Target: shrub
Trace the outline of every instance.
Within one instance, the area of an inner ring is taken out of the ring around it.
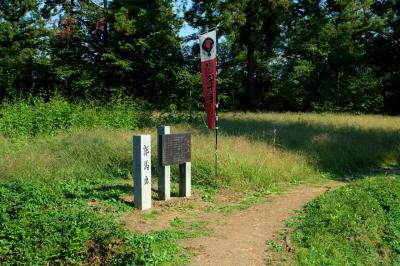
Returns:
[[[134,102],[128,102],[114,101],[103,106],[97,106],[93,104],[82,103],[72,104],[61,98],[54,98],[47,102],[41,99],[35,99],[31,102],[25,101],[20,101],[13,103],[3,103],[0,107],[0,133],[9,138],[17,138],[40,135],[54,135],[62,131],[72,127],[85,128],[120,128],[135,129],[143,125],[149,121],[149,116],[143,110],[143,106]]]
[[[0,187],[0,228],[0,264],[11,263],[17,263],[31,265],[43,265],[49,262],[57,263],[64,262],[68,264],[76,264],[88,256],[88,248],[86,244],[90,239],[105,243],[110,242],[113,237],[118,236],[116,232],[117,226],[112,220],[104,218],[100,219],[94,211],[85,206],[83,202],[67,202],[58,191],[37,181],[8,180],[7,183],[3,182]],[[104,245],[103,249],[108,248]]]

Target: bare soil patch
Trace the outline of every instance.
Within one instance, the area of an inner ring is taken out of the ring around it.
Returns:
[[[205,224],[212,235],[182,241],[181,245],[194,254],[192,265],[267,265],[267,241],[273,239],[276,232],[284,229],[284,220],[289,219],[295,210],[301,210],[306,203],[329,190],[345,184],[340,182],[331,181],[322,185],[298,186],[280,194],[276,193],[266,196],[264,202],[242,210],[237,210],[229,214],[219,211],[225,206],[237,203],[237,198],[234,193],[226,191],[215,196],[217,202],[205,202],[200,196],[195,196],[190,199],[184,199],[174,198],[166,202],[155,202],[153,209],[147,212],[133,211],[127,213],[121,219],[126,222],[127,228],[136,232],[158,231],[172,228],[174,219],[180,219],[188,224],[201,221]]]
[[[285,228],[283,221],[289,218],[295,210],[301,210],[306,203],[328,190],[343,184],[338,182],[330,182],[322,186],[316,186],[308,187],[304,186],[293,189],[283,194],[271,196],[272,202],[268,204],[264,204],[252,207],[247,210],[236,213],[217,221],[210,221],[213,225],[214,235],[211,237],[200,238],[189,241],[191,246],[198,250],[198,255],[192,260],[192,265],[264,265],[267,263],[266,242],[273,239],[274,233]]]

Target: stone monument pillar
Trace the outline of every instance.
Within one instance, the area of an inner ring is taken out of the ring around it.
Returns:
[[[161,157],[162,159],[162,144],[161,146],[162,139],[162,135],[166,135],[170,134],[170,126],[159,126],[157,129],[157,139],[158,161],[158,196],[160,200],[169,200],[170,198],[170,187],[171,189],[170,178],[171,174],[170,167],[169,165],[164,166],[163,167]]]
[[[184,163],[179,165],[180,174],[179,189],[179,196],[182,197],[191,197],[191,162],[186,162]]]
[[[139,135],[133,137],[133,164],[134,186],[134,206],[139,209],[143,210],[150,209],[152,205],[151,198],[151,135]]]

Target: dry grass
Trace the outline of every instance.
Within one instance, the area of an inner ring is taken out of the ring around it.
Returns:
[[[400,157],[400,117],[339,115],[327,114],[283,114],[223,113],[222,117],[221,132],[219,139],[219,178],[214,178],[214,132],[206,130],[202,125],[172,125],[172,132],[181,132],[190,131],[192,135],[193,180],[195,184],[219,186],[228,186],[236,188],[265,189],[296,183],[315,182],[325,178],[336,178],[353,173],[379,167],[399,167]],[[152,134],[153,158],[153,171],[156,176],[156,128],[137,131],[104,129],[82,130],[73,130],[54,137],[46,137],[34,138],[28,142],[15,144],[0,136],[0,169],[0,178],[26,177],[52,179],[59,177],[64,179],[73,177],[88,178],[94,176],[107,178],[115,169],[128,176],[131,171],[132,149],[132,134]],[[274,128],[276,132],[274,144]]]
[[[2,210],[13,214],[17,209],[20,216],[5,221],[2,228],[10,230],[9,235],[21,234],[21,238],[12,238],[5,246],[16,246],[22,256],[44,261],[26,264],[44,264],[50,260],[46,252],[51,253],[50,247],[63,252],[71,247],[82,252],[90,234],[107,248],[111,237],[124,238],[106,217],[132,209],[132,203],[123,199],[126,194],[132,194],[132,136],[136,134],[152,134],[153,180],[156,180],[156,128],[133,131],[126,129],[71,129],[55,136],[41,136],[18,139],[10,139],[0,136],[0,174],[2,202]],[[226,187],[243,190],[244,199],[240,201],[239,208],[250,205],[257,196],[292,184],[317,182],[327,178],[337,178],[380,167],[400,167],[400,119],[395,117],[303,114],[238,114],[228,113],[223,115],[219,140],[219,176],[214,178],[214,132],[207,130],[201,123],[189,125],[181,124],[172,126],[173,133],[188,131],[192,132],[192,169],[193,183],[197,185],[194,190],[206,196],[216,191],[213,187]],[[136,255],[137,247],[149,247],[149,254],[164,257],[167,250],[167,261],[173,260],[176,252],[176,241],[184,236],[175,232],[165,232],[128,236],[130,250]],[[99,202],[108,207],[104,215],[96,216],[87,201]],[[78,263],[81,258],[79,254],[70,254]],[[12,252],[8,261],[18,260]],[[99,228],[95,222],[99,221],[103,227]],[[177,177],[176,166],[172,174]],[[71,262],[63,257],[61,261]],[[71,233],[65,238],[66,231]]]
[[[338,128],[346,127],[349,128],[371,129],[400,130],[400,117],[396,116],[372,115],[366,115],[342,114],[324,113],[320,114],[314,113],[245,113],[235,113],[231,112],[221,114],[222,118],[238,120],[261,121],[268,121],[272,123],[282,123],[286,124],[301,123],[305,123],[316,126],[326,126]]]
[[[343,114],[296,114],[292,113],[278,114],[273,113],[259,114],[228,113],[222,115],[221,130],[224,136],[240,136],[259,143],[273,143],[275,137],[275,143],[280,149],[297,155],[299,154],[306,157],[306,163],[328,174],[339,175],[347,174],[372,168],[389,167],[399,167],[400,159],[400,118],[374,115],[362,115],[358,116]],[[293,165],[289,161],[287,166]]]
[[[219,161],[219,178],[225,183],[231,186],[239,188],[243,187],[260,188],[291,183],[315,181],[320,178],[318,171],[306,163],[306,157],[299,153],[293,153],[279,149],[275,149],[269,144],[264,142],[254,141],[242,136],[231,136],[222,135],[219,139],[219,149],[218,153]],[[193,135],[193,161],[194,167],[207,168],[209,175],[213,176],[214,172],[214,134],[200,134],[198,133]]]

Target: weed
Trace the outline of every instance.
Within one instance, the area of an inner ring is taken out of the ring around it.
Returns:
[[[61,98],[55,98],[46,103],[42,99],[38,98],[30,102],[26,101],[20,101],[12,104],[8,103],[3,103],[0,107],[0,133],[9,138],[20,138],[39,135],[53,135],[67,129],[79,127],[88,128],[121,128],[134,129],[143,125],[145,121],[149,122],[148,117],[141,109],[137,103],[121,102],[113,102],[106,106],[96,106],[92,104],[71,104]]]
[[[144,215],[145,218],[150,219],[155,219],[159,213],[158,211],[148,211],[150,212],[145,212]]]
[[[297,256],[298,265],[395,265],[400,253],[400,181],[399,176],[379,176],[362,180],[350,185],[325,194],[308,204],[296,221],[289,224],[294,227],[293,237]]]
[[[125,253],[122,257],[117,259],[122,264],[126,264],[127,262],[134,265],[157,265],[161,264],[176,265],[180,265],[189,259],[187,256],[182,255],[179,257],[173,256],[182,250],[177,244],[177,241],[186,237],[186,233],[182,231],[175,231],[165,230],[167,231],[156,232],[145,234],[130,234],[124,243],[132,250],[132,253]]]
[[[184,222],[181,218],[177,217],[175,217],[171,222],[170,220],[170,225],[174,227],[181,227],[184,223]]]
[[[46,103],[37,99],[34,103],[21,102],[13,104],[3,104],[0,108],[0,232],[0,264],[105,264],[109,265],[150,264],[182,264],[190,258],[177,244],[180,239],[210,232],[204,224],[176,219],[171,222],[176,230],[141,234],[133,234],[125,231],[123,226],[115,221],[116,216],[132,207],[132,202],[126,202],[126,196],[132,193],[131,159],[132,135],[138,133],[131,130],[141,126],[150,116],[145,117],[137,106],[126,103],[117,103],[102,107],[82,104],[70,104],[61,99],[55,99]],[[322,118],[313,114],[222,114],[219,154],[219,176],[215,178],[213,152],[214,134],[202,128],[197,124],[190,126],[183,124],[173,126],[173,132],[191,131],[192,135],[192,173],[194,186],[205,201],[215,201],[214,194],[221,188],[227,187],[241,191],[245,196],[239,203],[219,210],[227,213],[243,209],[264,201],[267,194],[280,191],[285,186],[302,183],[314,183],[329,178],[336,178],[342,173],[364,170],[373,167],[398,167],[400,157],[399,118],[372,116],[327,115]],[[366,253],[356,251],[363,256],[379,244],[379,254],[388,254],[391,264],[399,261],[396,222],[399,218],[388,195],[381,193],[382,187],[374,183],[380,192],[370,189],[379,204],[357,190],[352,195],[370,204],[353,213],[347,207],[342,210],[357,222],[339,223],[337,228],[349,228],[363,232],[354,239]],[[363,215],[372,213],[367,207],[375,207],[373,214],[385,214],[386,220],[379,219],[386,227],[378,226]],[[156,144],[155,129],[143,129],[139,132],[152,134],[153,151]],[[370,227],[358,229],[352,226],[365,220],[371,221]],[[334,235],[327,237],[327,243],[320,242],[327,247],[337,240]],[[308,251],[299,254],[306,262],[316,254],[305,255]],[[317,246],[316,250],[331,255],[324,247]],[[332,216],[323,217],[330,221],[339,214],[332,212]],[[150,211],[146,218],[153,219],[157,214]],[[353,260],[367,263],[379,260]],[[396,186],[394,181],[387,185],[391,189]],[[357,200],[342,203],[357,205]],[[207,206],[209,211],[215,211],[216,206]],[[299,243],[313,244],[301,238]],[[316,225],[325,226],[317,220],[312,220]],[[270,130],[276,129],[274,141]],[[153,172],[157,175],[157,167],[153,164]],[[311,228],[311,224],[304,224],[304,229]],[[173,174],[176,181],[177,171],[175,167]],[[154,152],[151,160],[157,160]],[[172,190],[178,191],[175,183]],[[362,239],[366,234],[370,239]],[[329,209],[342,209],[338,206]],[[384,209],[389,206],[390,212]]]
[[[279,243],[273,240],[271,240],[267,242],[267,244],[273,252],[279,252],[283,251],[283,246]]]

